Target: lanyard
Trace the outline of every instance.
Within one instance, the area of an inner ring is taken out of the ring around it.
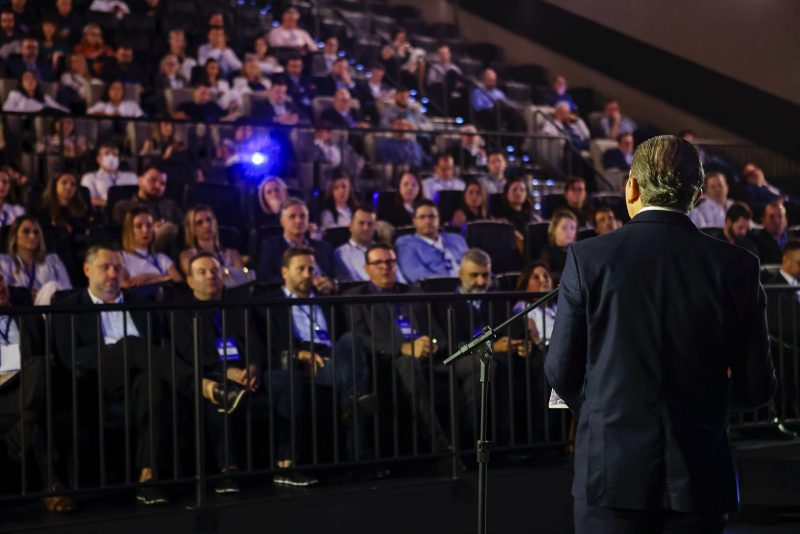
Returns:
[[[1,331],[0,332],[0,336],[6,344],[9,344],[9,332],[11,323],[11,319],[12,320],[10,316],[6,316],[5,318],[6,320],[5,329]]]
[[[23,261],[17,256],[17,260],[20,264],[28,277],[28,281],[27,288],[32,291],[36,282],[36,273],[38,265],[34,262],[33,266],[30,270]]]
[[[145,260],[152,265],[158,270],[159,274],[164,275],[164,272],[159,265],[158,260],[156,256],[150,254],[144,255],[134,250],[132,253],[141,259]]]

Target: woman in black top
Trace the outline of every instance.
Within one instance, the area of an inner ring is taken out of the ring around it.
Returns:
[[[527,224],[533,220],[533,204],[528,195],[525,178],[521,177],[515,177],[508,180],[504,186],[502,202],[498,212],[498,218],[503,219],[512,224],[521,237],[525,235]]]
[[[477,181],[472,181],[467,184],[464,190],[461,201],[459,205],[454,212],[451,222],[452,226],[460,226],[466,223],[476,221],[487,219],[487,199],[485,191],[481,183]]]
[[[89,227],[91,213],[79,190],[78,180],[74,174],[67,172],[62,172],[50,178],[42,195],[42,204],[38,214],[38,219],[42,226],[63,226],[71,236],[79,241],[86,236]]]
[[[421,182],[415,173],[408,171],[402,175],[395,194],[395,201],[387,211],[381,214],[381,219],[389,223],[394,227],[407,226],[412,224],[412,217],[415,203],[424,198]]]
[[[553,214],[548,227],[548,238],[549,244],[542,251],[539,259],[547,263],[549,267],[554,279],[558,279],[565,266],[566,260],[567,248],[576,241],[578,222],[577,218],[571,211],[565,210],[560,210]]]

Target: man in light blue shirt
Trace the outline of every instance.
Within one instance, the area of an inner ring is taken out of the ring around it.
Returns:
[[[492,69],[488,68],[483,73],[481,77],[481,81],[473,91],[471,97],[471,101],[472,107],[475,112],[483,111],[494,107],[495,101],[506,101],[506,96],[503,91],[497,88],[497,77],[496,72]]]
[[[455,165],[452,155],[445,153],[440,153],[437,157],[434,169],[435,175],[422,181],[423,190],[425,197],[431,200],[435,200],[437,193],[444,190],[451,191],[463,191],[465,187],[465,182],[459,178],[455,176]]]
[[[370,281],[365,265],[366,260],[365,256],[369,247],[375,243],[374,238],[375,232],[376,214],[373,208],[367,204],[358,207],[353,215],[349,226],[350,234],[350,240],[336,249],[335,254],[335,268],[336,278],[340,281]],[[399,283],[405,283],[405,280],[399,272]]]

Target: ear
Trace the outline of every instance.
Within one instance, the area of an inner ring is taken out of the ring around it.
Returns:
[[[88,279],[90,271],[90,266],[89,264],[85,262],[83,265],[83,270],[84,274],[87,278]]]
[[[635,204],[640,198],[640,189],[638,183],[635,178],[629,177],[626,183],[625,192],[625,198],[627,204]]]

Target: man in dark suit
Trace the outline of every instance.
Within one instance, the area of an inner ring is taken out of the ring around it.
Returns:
[[[39,45],[37,40],[32,36],[26,36],[21,41],[19,54],[13,54],[9,56],[6,65],[6,77],[18,80],[24,71],[28,70],[34,73],[40,82],[50,82],[54,80],[53,69],[51,63],[44,59],[39,57]]]
[[[352,324],[347,323],[362,342],[364,349],[370,354],[374,353],[376,363],[380,368],[373,370],[384,378],[393,374],[390,367],[394,366],[397,380],[411,403],[420,424],[419,429],[423,436],[423,443],[433,442],[435,450],[446,450],[450,445],[435,413],[432,417],[432,402],[426,362],[436,353],[436,339],[442,339],[442,332],[433,324],[429,324],[426,307],[421,303],[403,304],[376,302],[372,304],[355,305]],[[362,296],[371,295],[416,293],[417,289],[397,282],[398,265],[395,251],[390,245],[374,244],[368,248],[365,254],[365,269],[370,279],[369,283],[349,289],[345,294]],[[383,391],[394,386],[390,383]]]
[[[45,401],[46,368],[44,323],[40,315],[0,315],[0,397],[0,439],[4,442],[9,458],[22,458],[23,454],[32,454],[41,477],[43,491],[57,490],[60,486],[58,474],[49,470],[44,418],[46,410]],[[75,503],[67,496],[53,496],[43,499],[46,509],[55,512],[66,512],[75,510]],[[9,286],[4,276],[0,273],[0,307],[13,306]],[[30,291],[19,288],[28,295],[23,305],[32,305]],[[47,487],[48,479],[52,485]]]
[[[349,89],[341,88],[336,90],[333,96],[333,107],[327,109],[322,112],[320,118],[321,122],[326,122],[334,129],[366,128],[370,126],[368,122],[362,119],[360,110],[349,107],[352,99]]]
[[[634,141],[632,132],[620,133],[617,137],[617,148],[608,150],[602,154],[603,167],[606,169],[617,169],[623,171],[629,171],[634,151]]]
[[[657,136],[641,144],[635,154],[625,194],[631,222],[619,230],[571,245],[561,281],[557,316],[544,370],[555,392],[578,414],[573,493],[576,532],[597,534],[623,532],[723,532],[727,513],[737,509],[737,486],[727,435],[730,398],[741,407],[756,407],[770,400],[777,384],[769,350],[764,293],[758,279],[759,261],[742,249],[699,232],[687,215],[700,194],[704,176],[696,148],[675,136]]]
[[[280,224],[284,231],[283,235],[263,239],[259,245],[257,271],[258,279],[266,283],[277,283],[282,281],[281,270],[283,253],[291,247],[308,247],[313,248],[316,261],[316,275],[314,279],[314,286],[317,292],[324,294],[330,293],[333,288],[331,278],[334,273],[334,255],[332,246],[324,241],[320,241],[307,237],[309,226],[309,217],[308,208],[303,200],[291,197],[285,201],[281,209]]]
[[[80,375],[97,374],[104,392],[111,397],[120,398],[125,394],[125,363],[127,358],[130,399],[134,406],[137,434],[136,463],[140,471],[137,499],[147,505],[167,503],[166,495],[157,487],[151,484],[160,453],[158,434],[160,425],[159,408],[168,385],[187,398],[194,398],[194,377],[193,368],[180,359],[174,359],[174,379],[172,355],[154,342],[159,336],[157,323],[152,325],[154,334],[150,339],[143,337],[150,331],[147,311],[105,311],[75,315],[56,314],[53,319],[57,353],[64,365]],[[77,291],[63,298],[59,303],[71,306],[119,305],[125,303],[141,303],[142,299],[121,289],[122,254],[117,250],[106,246],[94,246],[87,251],[84,272],[88,280],[88,289]],[[242,396],[240,389],[229,387],[227,393],[217,381],[202,378],[202,396],[216,404],[221,404],[229,411],[234,410]],[[98,330],[102,332],[102,343],[98,338]]]
[[[345,455],[352,458],[369,456],[372,452],[364,425],[367,421],[365,416],[374,412],[374,396],[368,392],[369,372],[363,348],[351,332],[338,335],[334,325],[343,323],[334,320],[331,314],[331,307],[312,304],[289,304],[294,299],[315,298],[313,281],[316,267],[314,250],[307,247],[290,247],[282,256],[281,275],[285,284],[272,296],[288,301],[286,306],[276,306],[270,314],[271,322],[269,331],[270,347],[274,355],[287,355],[285,366],[291,361],[298,367],[295,371],[314,379],[313,385],[335,387],[342,422],[347,425]],[[359,432],[353,432],[351,425],[357,419],[359,424]],[[356,452],[355,435],[360,438]],[[338,331],[347,331],[346,326]],[[363,415],[359,421],[357,413]]]
[[[312,115],[312,100],[317,94],[316,87],[309,76],[303,73],[303,59],[299,56],[291,57],[286,61],[286,73],[281,78],[285,81],[287,88],[287,93],[295,107],[297,107],[301,115],[307,118]]]
[[[759,256],[758,247],[747,237],[749,231],[752,219],[752,212],[748,206],[742,202],[736,201],[726,210],[725,220],[722,235],[728,242],[746,249],[754,255]]]
[[[767,204],[763,211],[762,220],[763,229],[751,231],[750,239],[756,246],[758,250],[758,255],[762,264],[777,264],[781,263],[782,253],[783,248],[788,241],[788,222],[786,209],[782,200],[778,199]]]

